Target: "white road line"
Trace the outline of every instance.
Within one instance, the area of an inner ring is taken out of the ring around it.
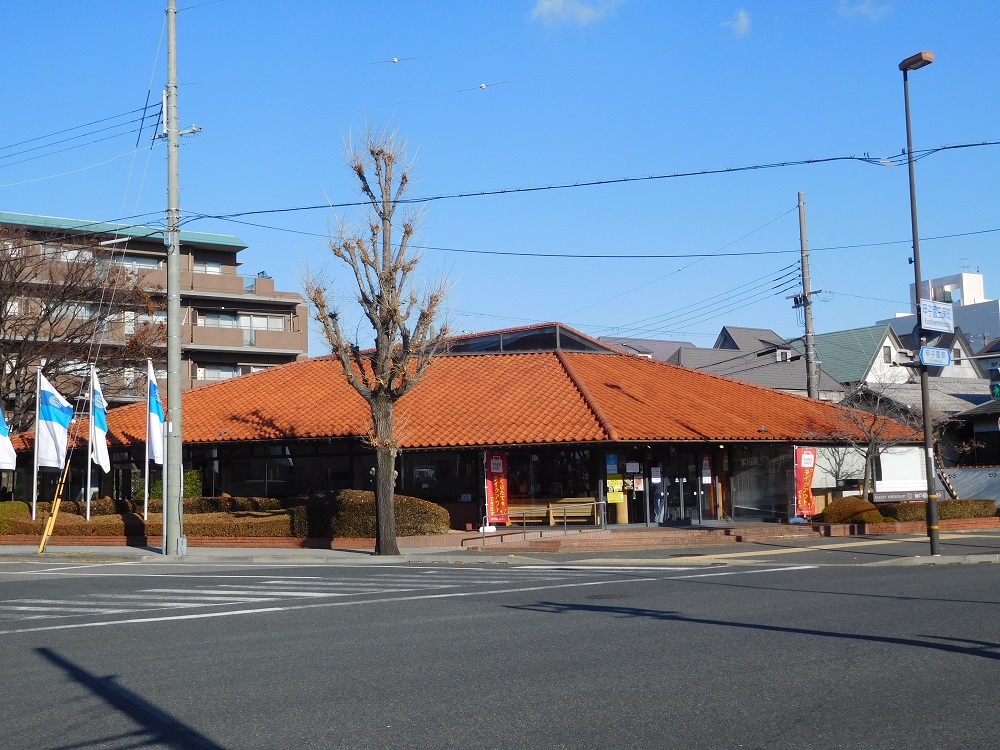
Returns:
[[[255,596],[244,594],[240,596],[222,596],[200,595],[196,592],[185,592],[174,590],[162,590],[162,593],[168,594],[168,598],[157,599],[143,594],[96,594],[90,595],[97,599],[131,601],[148,604],[160,601],[170,601],[170,597],[177,601],[188,602],[192,601],[219,602],[241,602],[250,603],[268,601],[273,601],[274,597]]]
[[[14,606],[4,605],[0,605],[0,612],[8,611],[17,612],[66,612],[76,614],[106,614],[127,613],[135,610],[127,609],[112,609],[92,607],[90,608],[85,608],[73,606],[57,606],[47,605],[43,606],[21,605]]]
[[[780,572],[804,570],[815,569],[819,567],[814,565],[805,565],[764,569],[744,570],[697,574],[681,576],[670,576],[667,580],[678,580],[709,577],[729,576],[736,575],[748,575],[773,572]]]
[[[335,601],[294,605],[183,615],[167,615],[160,617],[137,618],[83,623],[76,623],[28,628],[0,630],[0,635],[4,635],[111,626],[129,624],[137,624],[258,614],[273,612],[283,612],[307,609],[416,601],[436,599],[488,596],[570,588],[577,588],[613,584],[648,582],[659,580],[654,578],[628,579],[578,582],[486,591],[453,592],[433,594],[422,594],[405,597],[383,597],[372,599],[348,601]]]
[[[603,566],[593,565],[570,565],[550,564],[548,565],[541,565],[519,566],[518,570],[570,571],[575,572],[619,572],[626,571],[659,572],[682,571],[696,569],[696,566],[629,566],[607,565]]]

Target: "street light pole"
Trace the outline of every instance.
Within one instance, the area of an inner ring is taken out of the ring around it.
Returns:
[[[934,62],[934,53],[923,51],[904,59],[899,65],[903,78],[909,185],[914,274],[915,278],[915,299],[920,348],[926,345],[927,337],[923,324],[920,301],[922,296],[922,281],[919,246],[911,123],[908,84],[908,72],[924,67]],[[919,367],[924,440],[927,493],[926,523],[932,557],[940,554],[938,513],[933,448],[933,434],[927,366],[921,363]]]

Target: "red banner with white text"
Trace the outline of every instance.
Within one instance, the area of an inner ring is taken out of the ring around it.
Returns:
[[[817,453],[816,448],[806,447],[795,447],[794,452],[795,503],[797,516],[811,517],[816,514],[815,503],[811,488],[816,465]]]
[[[499,522],[504,523],[508,521],[507,453],[486,453],[486,480],[486,496],[487,524],[493,524]]]

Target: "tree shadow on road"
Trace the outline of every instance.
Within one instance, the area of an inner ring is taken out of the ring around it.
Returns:
[[[723,627],[776,633],[802,635],[825,638],[871,642],[922,648],[969,656],[976,656],[1000,661],[1000,643],[946,638],[931,635],[914,638],[843,632],[705,618],[691,617],[675,612],[632,607],[551,602],[539,602],[526,605],[507,605],[508,609],[522,610],[552,614],[564,614],[576,612],[601,613],[624,618],[644,618],[662,621]]]
[[[64,671],[70,679],[83,686],[113,709],[117,710],[139,725],[139,729],[114,737],[105,737],[88,742],[71,743],[52,750],[72,750],[89,747],[108,747],[108,742],[121,741],[124,748],[140,748],[146,746],[173,748],[177,750],[226,750],[224,748],[117,682],[116,676],[99,677],[89,672],[48,648],[37,648],[35,652]]]

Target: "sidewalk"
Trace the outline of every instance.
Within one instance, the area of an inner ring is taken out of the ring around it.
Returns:
[[[257,566],[438,564],[575,565],[598,566],[716,566],[720,565],[819,566],[844,565],[850,566],[933,565],[984,563],[1000,563],[1000,529],[941,532],[941,556],[931,557],[926,534],[911,534],[883,536],[789,537],[711,545],[705,544],[640,549],[627,546],[602,545],[600,549],[556,551],[524,549],[472,550],[462,547],[459,536],[450,535],[438,540],[447,546],[428,546],[436,540],[422,538],[419,545],[407,545],[407,538],[400,539],[401,556],[376,556],[368,549],[286,549],[214,547],[189,547],[186,556],[165,557],[156,547],[63,546],[50,544],[42,554],[37,553],[37,545],[0,545],[0,563],[17,562],[46,563],[146,563],[164,565],[250,565]]]

